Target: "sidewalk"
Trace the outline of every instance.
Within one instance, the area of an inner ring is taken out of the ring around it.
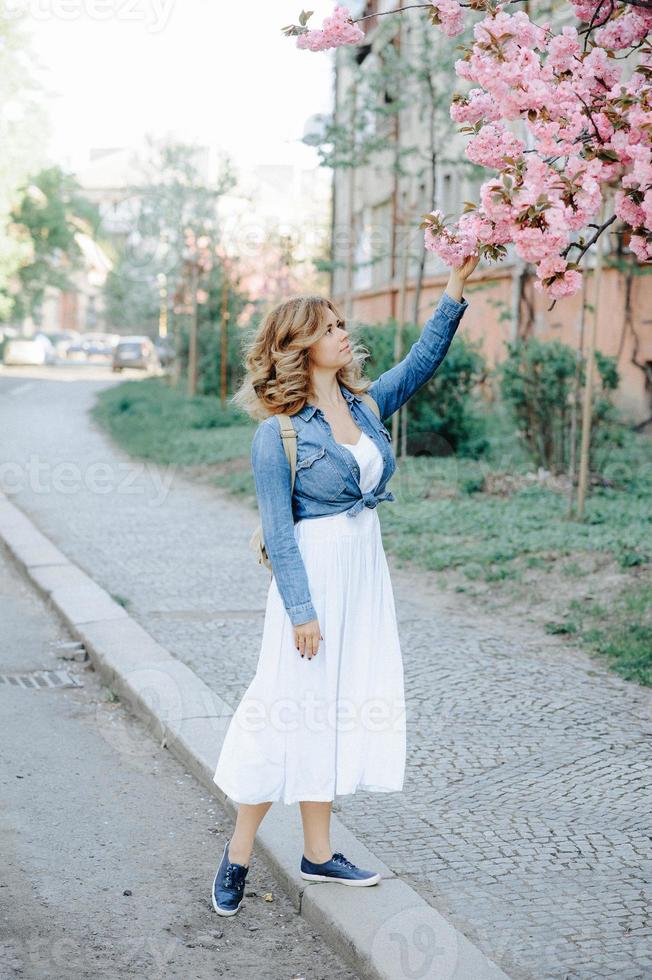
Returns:
[[[542,639],[479,615],[458,596],[440,596],[429,574],[416,578],[390,561],[400,622],[408,700],[408,772],[404,794],[362,794],[338,799],[335,810],[343,827],[386,864],[396,886],[410,888],[512,978],[615,976],[633,980],[650,972],[649,873],[651,855],[648,817],[652,795],[644,759],[651,738],[652,693],[622,681],[582,653],[570,653],[551,638]],[[174,660],[175,677],[189,667],[228,715],[245,689],[256,664],[268,577],[257,567],[246,547],[257,514],[208,487],[193,485],[176,474],[130,461],[89,424],[86,413],[98,384],[42,382],[18,399],[0,398],[0,425],[6,437],[3,457],[15,466],[12,485],[4,478],[9,500],[24,510],[66,556],[87,571]],[[43,464],[39,485],[28,471],[30,457]],[[282,813],[274,806],[263,823],[270,832]],[[98,464],[104,464],[106,493],[97,489]],[[62,463],[71,463],[67,488],[61,481]]]
[[[71,645],[71,634],[23,576],[0,543],[0,699],[2,718],[0,853],[0,973],[2,980],[132,980],[141,976],[153,980],[212,980],[222,972],[237,980],[268,976],[288,978],[310,976],[318,949],[320,975],[331,980],[356,980],[356,975],[326,945],[318,932],[297,913],[260,854],[250,869],[242,911],[232,920],[219,919],[210,905],[210,888],[232,817],[118,700],[111,701],[100,677]]]

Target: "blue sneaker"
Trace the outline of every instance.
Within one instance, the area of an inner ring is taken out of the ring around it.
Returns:
[[[352,886],[367,886],[376,884],[381,878],[381,874],[369,870],[361,869],[346,859],[342,853],[336,851],[330,860],[320,864],[316,864],[308,860],[304,855],[301,862],[301,878],[312,881],[333,881]]]
[[[217,913],[224,916],[234,915],[239,911],[243,898],[245,886],[245,880],[250,866],[228,862],[228,847],[230,840],[226,842],[221,861],[215,876],[212,888],[212,905]]]

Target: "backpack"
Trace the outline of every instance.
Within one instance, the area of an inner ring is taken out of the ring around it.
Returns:
[[[296,438],[296,431],[289,415],[285,414],[278,414],[284,449],[291,468],[291,493],[292,495],[295,480],[297,451]],[[262,524],[259,524],[251,536],[249,547],[253,550],[259,564],[263,565],[271,571],[272,569],[271,562],[265,546],[263,537]],[[375,400],[368,393],[364,393],[360,396],[377,417],[380,418],[379,408]]]

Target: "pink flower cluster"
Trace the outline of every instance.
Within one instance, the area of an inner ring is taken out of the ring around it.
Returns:
[[[640,144],[632,149],[633,163],[631,170],[622,180],[623,189],[616,192],[615,199],[615,213],[625,224],[630,226],[633,232],[628,245],[641,262],[652,260],[652,147],[649,140],[647,145]],[[652,110],[636,118],[642,124],[647,118],[648,133],[652,131]]]
[[[540,262],[538,272],[539,277],[535,283],[535,288],[545,292],[551,297],[556,299],[574,294],[581,286],[582,276],[576,269],[569,269],[566,260],[559,255],[551,255]]]
[[[443,32],[450,37],[456,36],[463,32],[464,28],[464,13],[457,0],[432,0],[433,13],[432,18],[432,23],[440,25]]]
[[[425,245],[445,258],[455,244],[459,259],[478,250],[490,254],[489,247],[499,242],[511,242],[517,254],[537,267],[537,287],[554,298],[571,294],[581,287],[581,274],[565,257],[574,246],[573,235],[597,219],[605,186],[621,183],[615,204],[616,215],[631,228],[630,247],[642,262],[652,257],[652,73],[634,72],[625,82],[620,62],[609,57],[604,47],[597,43],[585,50],[575,27],[565,26],[561,34],[551,36],[548,26],[535,26],[523,10],[511,15],[500,8],[474,25],[474,40],[456,66],[458,76],[476,85],[465,97],[455,97],[450,112],[453,119],[475,129],[467,147],[467,157],[475,163],[501,171],[484,183],[480,191],[481,207],[477,212],[490,227],[470,238],[467,214],[445,231],[437,226],[425,234]],[[614,16],[601,30],[611,30],[603,36],[614,46],[635,44],[652,26],[652,11],[638,10]],[[503,123],[517,121],[530,136],[527,142],[515,136]],[[638,63],[652,68],[652,56],[643,51]],[[596,5],[587,3],[581,9],[590,19]]]
[[[300,34],[297,39],[297,48],[306,49],[313,51],[320,51],[348,44],[354,46],[364,40],[364,33],[351,19],[349,10],[342,6],[336,6],[332,16],[324,19],[321,29],[310,30]]]
[[[641,262],[652,261],[652,49],[643,43],[652,30],[652,9],[636,5],[603,4],[587,39],[569,24],[554,35],[548,23],[534,24],[523,10],[510,14],[508,1],[490,7],[473,26],[473,39],[455,65],[457,75],[475,87],[453,98],[449,115],[472,134],[465,151],[472,163],[497,170],[480,188],[480,206],[466,211],[454,226],[446,226],[440,211],[431,212],[424,226],[425,246],[457,268],[473,253],[500,259],[509,243],[521,258],[536,265],[537,288],[553,298],[571,295],[581,287],[581,273],[567,255],[578,246],[573,237],[597,221],[605,188],[615,186],[614,212],[629,233],[629,247]],[[306,14],[302,15],[297,46],[314,50],[360,43],[365,36],[344,7],[338,5],[319,31],[305,31]],[[457,0],[431,0],[428,18],[449,37],[464,31],[464,11]],[[588,25],[596,11],[597,0],[569,0],[578,18]],[[625,51],[627,56],[612,57],[614,51]],[[518,135],[509,127],[510,122],[519,127]]]
[[[433,211],[430,216],[431,221],[426,228],[424,234],[426,248],[435,252],[449,265],[455,268],[460,268],[468,257],[476,252],[477,237],[472,230],[460,226],[453,235],[444,225],[444,217],[440,211]]]
[[[595,41],[604,48],[614,50],[620,50],[631,47],[644,39],[652,27],[652,10],[636,9],[608,21],[606,25],[598,29],[594,35]]]
[[[509,241],[510,230],[505,221],[493,221],[481,210],[474,210],[464,214],[453,229],[446,227],[442,211],[436,210],[428,216],[424,235],[425,245],[427,249],[436,253],[449,265],[456,268],[461,267],[470,255],[475,255],[487,244],[502,245]]]
[[[640,261],[644,262],[652,260],[652,238],[649,234],[645,236],[641,235],[632,235],[630,239],[629,246]]]
[[[459,123],[468,123],[472,125],[483,119],[496,121],[500,119],[500,109],[491,95],[478,88],[470,89],[467,98],[458,95],[454,97],[450,109],[450,115],[453,120]]]
[[[486,167],[501,168],[505,166],[506,158],[512,158],[521,157],[525,146],[524,142],[509,131],[501,124],[488,124],[483,126],[467,146],[467,156],[472,162]]]

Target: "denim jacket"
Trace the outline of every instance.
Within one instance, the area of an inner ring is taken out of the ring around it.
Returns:
[[[379,406],[380,418],[356,395],[340,383],[340,390],[347,401],[355,424],[374,441],[383,456],[383,472],[374,492],[361,493],[359,467],[353,454],[336,440],[322,410],[308,403],[291,417],[297,433],[297,457],[294,492],[290,494],[291,470],[283,448],[278,419],[273,414],[258,425],[252,441],[251,460],[264,540],[278,588],[291,622],[295,626],[318,618],[311,599],[307,573],[294,533],[294,521],[346,511],[349,518],[354,518],[364,506],[375,508],[379,501],[396,499],[386,486],[396,468],[390,433],[383,423],[432,377],[445,356],[468,303],[465,299],[458,303],[445,292],[418,339],[400,362],[373,381],[368,391]]]

